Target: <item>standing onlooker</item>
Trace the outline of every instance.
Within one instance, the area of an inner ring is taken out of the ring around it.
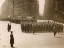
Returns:
[[[13,48],[14,40],[14,38],[11,30],[10,41],[11,47]]]
[[[8,33],[11,29],[11,23],[8,23]]]

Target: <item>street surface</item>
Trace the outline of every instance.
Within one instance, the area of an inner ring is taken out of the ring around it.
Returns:
[[[11,23],[13,24],[11,24],[12,28],[11,31],[13,31],[14,39],[14,48],[64,48],[64,33],[59,33],[58,35],[58,32],[54,38],[54,36],[53,32],[49,33],[34,33],[36,34],[28,33],[22,33],[20,26],[20,24]],[[7,31],[7,29],[8,21],[3,21],[5,22],[1,21],[0,22],[0,48],[11,48],[10,45],[10,32]]]

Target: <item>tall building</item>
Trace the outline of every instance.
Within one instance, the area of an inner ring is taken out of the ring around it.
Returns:
[[[64,1],[62,0],[55,0],[55,5],[56,3],[55,8],[55,17],[54,15],[55,20],[59,21],[60,22],[64,22]]]
[[[47,19],[53,19],[53,17],[55,13],[55,0],[45,0],[44,11],[44,15],[43,16]]]
[[[38,1],[37,0],[5,0],[5,3],[4,3],[6,8],[5,8],[6,12],[8,12],[7,15],[5,14],[5,16],[11,16],[11,17],[23,17],[26,18],[26,17],[33,17],[36,18],[39,15],[39,5],[38,5]],[[3,11],[2,14],[4,14]],[[6,4],[5,3],[6,3]],[[3,6],[3,5],[2,5]],[[7,6],[6,6],[7,5]],[[3,7],[2,7],[3,8]],[[3,9],[2,10],[3,10]]]

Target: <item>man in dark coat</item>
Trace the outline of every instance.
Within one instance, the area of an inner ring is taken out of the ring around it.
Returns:
[[[14,40],[14,38],[11,30],[10,41],[11,47],[13,48]]]
[[[54,25],[53,29],[54,35],[54,37],[57,33],[57,25]]]
[[[11,29],[11,23],[9,24],[8,22],[8,33]]]
[[[10,29],[9,28],[9,22],[8,24],[8,29],[7,27],[8,33]]]

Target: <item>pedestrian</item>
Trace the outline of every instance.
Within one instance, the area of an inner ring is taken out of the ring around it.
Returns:
[[[8,24],[8,29],[7,27],[8,33],[10,29],[9,28],[9,22]]]
[[[14,37],[12,32],[11,30],[10,41],[11,47],[13,48],[14,41]]]
[[[7,28],[8,32],[11,30],[11,23],[8,23],[8,30]]]
[[[10,28],[11,31],[11,22],[9,26]]]

